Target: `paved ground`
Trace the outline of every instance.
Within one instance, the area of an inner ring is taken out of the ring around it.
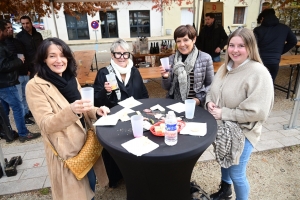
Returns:
[[[1,144],[4,155],[8,160],[12,157],[17,155],[23,157],[23,164],[17,167],[18,173],[16,176],[10,177],[3,176],[0,180],[0,198],[1,200],[1,195],[10,194],[50,187],[50,182],[48,176],[43,144],[40,139],[37,143],[29,143],[22,144],[16,143],[17,145],[13,146],[5,145],[2,140]],[[283,129],[283,125],[287,125],[290,118],[293,105],[293,102],[285,98],[285,94],[275,90],[275,103],[274,108],[269,118],[263,127],[261,140],[256,147],[254,151],[263,151],[282,148],[300,144],[300,128],[285,130]],[[161,90],[159,84],[159,80],[152,80],[146,84],[148,90],[151,98],[160,97],[164,97],[164,91]],[[199,160],[198,163],[203,163],[203,161],[210,161],[214,159],[213,150],[210,146],[204,153]],[[288,73],[289,67],[280,69]],[[299,120],[296,124],[300,124]],[[286,81],[283,82],[286,84]],[[285,76],[284,80],[286,80]]]

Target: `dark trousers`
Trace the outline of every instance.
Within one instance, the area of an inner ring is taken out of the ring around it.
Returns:
[[[2,137],[3,135],[5,139],[13,140],[14,138],[14,133],[11,127],[9,119],[6,113],[5,112],[1,102],[1,99],[0,101],[0,130],[2,134],[1,135]]]
[[[278,73],[279,68],[279,64],[263,64],[266,66],[270,73],[274,84],[275,80],[275,79]]]
[[[111,156],[106,149],[103,149],[102,151],[102,155],[106,170],[109,181],[109,187],[111,187],[115,188],[117,185],[118,181],[122,179],[123,177],[121,173],[119,168],[112,157]]]

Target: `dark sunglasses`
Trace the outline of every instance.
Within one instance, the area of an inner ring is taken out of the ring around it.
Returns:
[[[112,52],[112,53],[114,57],[114,58],[118,59],[122,57],[122,55],[124,59],[128,59],[130,56],[130,52],[123,52],[125,53],[117,52]]]

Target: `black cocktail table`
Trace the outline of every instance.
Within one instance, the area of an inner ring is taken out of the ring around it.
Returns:
[[[178,135],[178,143],[174,146],[167,146],[164,142],[164,137],[159,137],[155,136],[149,131],[144,132],[144,136],[146,136],[155,143],[159,144],[158,148],[151,152],[138,157],[128,152],[120,145],[134,138],[132,132],[130,121],[124,122],[119,121],[116,126],[96,127],[98,139],[103,146],[111,155],[119,167],[123,175],[126,184],[127,194],[127,200],[190,200],[190,180],[193,168],[198,159],[211,143],[215,140],[217,131],[217,124],[212,115],[202,108],[196,106],[194,119],[191,120],[183,119],[187,122],[198,122],[207,123],[207,133],[204,137],[184,135]],[[179,102],[171,99],[139,99],[143,104],[132,109],[136,111],[141,111],[146,108],[159,104],[168,110],[165,106]],[[121,105],[111,108],[112,114],[122,109]],[[176,113],[177,116],[184,116],[184,113]]]

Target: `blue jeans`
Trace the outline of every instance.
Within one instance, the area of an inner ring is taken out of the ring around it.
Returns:
[[[25,91],[26,84],[27,84],[29,80],[29,76],[25,75],[20,75],[18,79],[20,83],[21,84],[16,85],[18,90],[19,95],[24,108],[24,111],[25,115],[29,112],[28,105],[26,100]]]
[[[247,164],[250,158],[253,148],[252,144],[250,143],[248,139],[245,139],[245,142],[244,149],[241,155],[240,160],[238,165],[233,165],[230,167],[226,169],[227,168],[221,168],[222,177],[222,181],[227,182],[225,183],[231,184],[233,183],[236,195],[236,200],[248,200],[249,193],[250,189],[249,183],[246,176],[246,170]]]
[[[87,175],[88,177],[90,186],[93,192],[95,192],[96,180],[96,176],[94,171],[92,167],[91,169],[88,173]],[[94,198],[91,199],[94,200]]]
[[[25,125],[24,112],[23,106],[18,93],[16,86],[10,86],[12,87],[0,88],[0,99],[3,106],[4,110],[8,117],[9,113],[9,106],[12,109],[15,122],[16,126],[17,127],[19,136],[24,137],[27,135],[28,131]]]
[[[212,57],[213,62],[220,62],[221,61],[220,56],[221,55],[214,57]]]

